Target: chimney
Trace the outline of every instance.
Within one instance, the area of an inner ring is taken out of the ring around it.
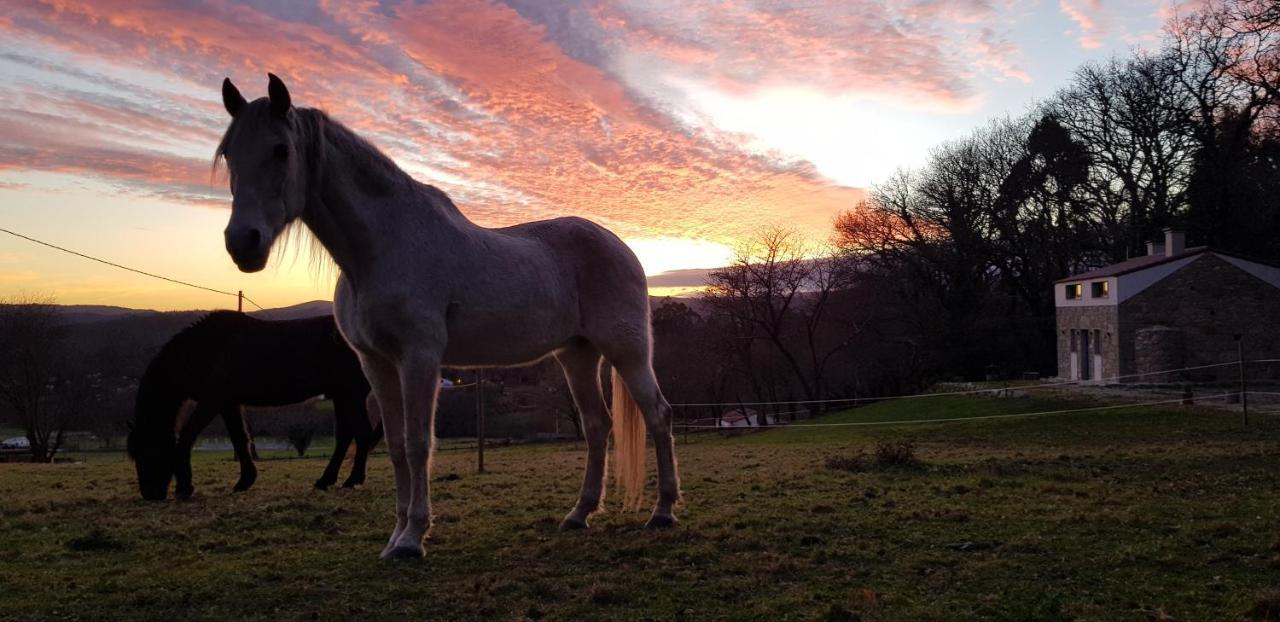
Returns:
[[[1165,247],[1162,242],[1149,241],[1147,244],[1147,254],[1150,256],[1163,256]]]
[[[1185,232],[1167,227],[1164,231],[1165,237],[1164,250],[1166,256],[1171,257],[1182,254],[1185,250]]]

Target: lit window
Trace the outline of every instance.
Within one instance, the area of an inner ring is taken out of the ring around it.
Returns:
[[[1082,298],[1082,284],[1076,283],[1065,285],[1065,294],[1067,299],[1078,299]]]
[[[1091,283],[1091,294],[1092,298],[1109,298],[1109,281],[1102,281],[1100,282],[1095,282]]]

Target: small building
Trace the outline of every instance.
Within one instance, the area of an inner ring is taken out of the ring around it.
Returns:
[[[717,426],[721,428],[741,428],[759,426],[761,422],[759,412],[754,409],[746,408],[744,409],[732,409],[722,414],[717,422]],[[765,414],[765,425],[777,425],[777,420],[776,415]]]
[[[1242,337],[1247,358],[1273,358],[1280,352],[1280,268],[1209,247],[1186,247],[1183,232],[1167,229],[1162,243],[1148,243],[1148,254],[1055,282],[1058,375],[1060,379],[1102,382],[1176,382],[1176,375],[1156,373],[1238,360],[1236,337]]]

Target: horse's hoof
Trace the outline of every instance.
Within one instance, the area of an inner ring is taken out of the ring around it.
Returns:
[[[645,527],[651,529],[661,529],[674,527],[677,521],[674,515],[666,514],[655,514],[646,522]]]
[[[322,490],[326,490],[333,485],[334,481],[321,480],[317,480],[313,485],[315,489]]]
[[[188,489],[186,490],[175,490],[175,500],[180,501],[189,501],[193,499],[194,489]]]
[[[346,488],[348,489],[363,485],[363,480],[347,480],[342,484],[342,488]]]
[[[248,491],[253,483],[248,483],[238,482],[233,488],[233,493],[239,493]]]
[[[587,520],[571,516],[567,516],[560,524],[558,528],[562,531],[577,530],[588,529],[589,527]]]
[[[400,545],[383,552],[380,556],[382,559],[389,560],[418,559],[424,557],[424,552],[421,546],[408,546]]]

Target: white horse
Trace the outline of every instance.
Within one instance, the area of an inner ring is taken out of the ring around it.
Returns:
[[[679,487],[671,430],[671,409],[661,392],[652,369],[650,317],[646,281],[638,260],[622,241],[606,229],[581,218],[561,218],[496,229],[483,228],[469,221],[440,189],[415,181],[380,151],[320,110],[294,107],[284,82],[269,74],[268,97],[247,102],[228,78],[222,85],[223,103],[232,120],[216,152],[228,165],[233,202],[224,244],[241,271],[254,272],[263,269],[273,244],[287,226],[300,218],[342,271],[335,292],[335,316],[343,334],[357,353],[380,406],[397,489],[396,524],[382,558],[420,557],[431,520],[429,469],[434,442],[434,412],[441,367],[521,366],[554,354],[562,368],[583,421],[588,457],[580,498],[560,527],[585,529],[589,515],[602,508],[608,437],[613,428],[617,477],[622,485],[625,508],[638,507],[645,483],[645,425],[656,447],[659,492],[648,527],[672,526]],[[613,417],[605,404],[599,374],[603,358],[613,364]]]

